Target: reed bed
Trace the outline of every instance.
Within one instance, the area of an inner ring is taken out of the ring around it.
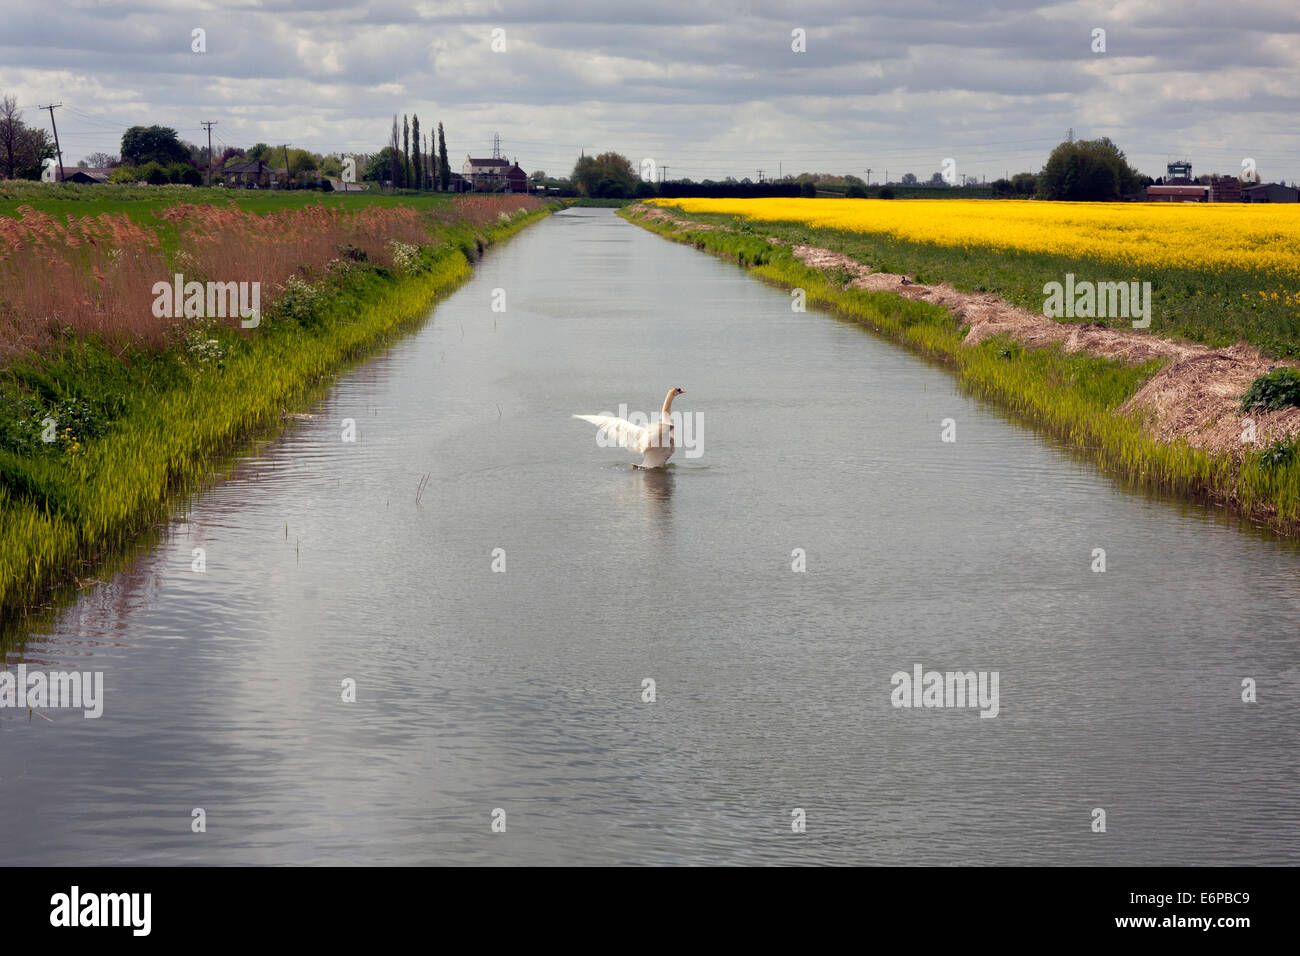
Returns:
[[[153,315],[154,285],[179,273],[188,281],[259,282],[264,306],[284,294],[289,277],[317,276],[343,254],[391,268],[393,241],[423,246],[440,241],[439,236],[455,224],[476,229],[539,207],[541,201],[529,196],[466,196],[429,211],[401,205],[352,207],[320,205],[282,209],[261,216],[230,203],[224,205],[175,203],[157,212],[157,228],[151,229],[123,214],[58,217],[26,205],[18,208],[19,218],[0,217],[0,364],[20,354],[43,350],[60,338],[94,338],[119,348],[125,345],[165,348],[178,320]],[[160,234],[175,235],[166,251]],[[239,317],[226,318],[235,327]]]

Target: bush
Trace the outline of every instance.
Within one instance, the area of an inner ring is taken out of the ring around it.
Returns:
[[[854,198],[863,199],[868,198],[868,194],[865,188],[855,183],[849,186],[845,194],[846,198]]]
[[[1267,411],[1272,411],[1291,406],[1300,407],[1300,369],[1288,367],[1276,367],[1266,374],[1255,379],[1241,400],[1241,411],[1246,412],[1261,408]]]
[[[203,181],[203,175],[194,167],[185,163],[172,163],[167,168],[167,176],[170,183],[188,185],[201,185]]]
[[[1260,452],[1260,462],[1266,467],[1283,467],[1295,458],[1300,444],[1297,440],[1287,440],[1279,438],[1274,440]]]
[[[161,164],[155,161],[151,161],[138,168],[138,173],[143,180],[150,185],[162,185],[169,182],[169,177],[167,169]]]
[[[653,197],[657,194],[653,184],[643,181],[638,183],[635,192],[636,198],[644,198]]]
[[[878,193],[878,198],[883,199],[895,199],[895,191],[890,187],[882,187]]]
[[[812,181],[804,181],[800,187],[800,196],[804,198],[816,198],[816,188]]]

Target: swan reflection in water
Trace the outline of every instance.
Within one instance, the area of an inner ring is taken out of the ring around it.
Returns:
[[[647,511],[655,517],[666,518],[670,516],[674,477],[672,469],[666,467],[651,469],[635,469],[647,506]]]
[[[672,515],[672,497],[674,489],[673,468],[646,469],[624,466],[629,469],[622,479],[613,483],[611,492],[615,500],[615,510],[626,517],[629,528],[642,527],[651,534],[660,534],[668,530]]]

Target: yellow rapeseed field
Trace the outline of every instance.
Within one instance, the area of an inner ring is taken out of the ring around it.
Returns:
[[[819,228],[888,235],[899,240],[950,247],[978,247],[1039,252],[1115,263],[1135,270],[1175,267],[1211,272],[1250,271],[1270,273],[1283,281],[1300,278],[1300,204],[1073,203],[1006,200],[888,200],[783,198],[761,199],[681,199],[656,200],[656,204],[676,206],[688,213],[721,213],[758,221],[792,221]]]

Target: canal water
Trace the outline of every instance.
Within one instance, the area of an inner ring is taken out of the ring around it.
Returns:
[[[632,226],[605,209],[568,209],[495,248],[420,330],[350,373],[275,440],[256,446],[187,504],[150,547],[8,652],[7,667],[103,674],[102,717],[61,709],[0,709],[0,859],[9,864],[662,864],[1300,864],[1300,557],[1294,545],[1230,521],[1215,509],[1139,494],[959,388],[949,372],[826,314],[792,312],[790,297],[730,265]],[[695,445],[662,474],[636,470],[573,413],[655,412],[674,385]],[[893,707],[917,665],[925,672],[976,672],[998,696],[984,706]]]

